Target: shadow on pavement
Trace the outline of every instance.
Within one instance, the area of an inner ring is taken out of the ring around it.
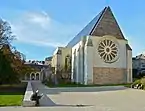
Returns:
[[[55,107],[53,106],[58,107],[62,107],[60,106],[65,107],[84,107],[93,106],[91,105],[80,105],[82,104],[78,105],[77,104],[75,105],[67,105],[57,104],[50,99],[47,95],[56,94],[60,94],[62,92],[91,92],[89,93],[93,92],[97,92],[110,91],[115,91],[128,89],[128,88],[121,86],[110,86],[94,87],[75,87],[59,88],[50,88],[46,86],[39,82],[40,83],[36,82],[32,82],[33,91],[35,91],[37,89],[41,92],[39,93],[43,93],[43,97],[40,100],[40,107],[46,107],[44,106],[51,107],[51,106]]]
[[[43,99],[40,99],[40,107],[47,107],[45,106],[50,107],[88,107],[93,105],[85,105],[81,104],[71,105],[67,105],[57,104],[52,101],[47,95],[45,95],[41,98]]]
[[[44,94],[58,94],[62,92],[98,92],[111,91],[115,91],[129,89],[125,87],[118,87],[120,86],[116,87],[112,86],[113,87],[109,86],[104,86],[106,87],[77,87],[73,88],[75,87],[67,88],[45,88],[40,90],[46,93]]]

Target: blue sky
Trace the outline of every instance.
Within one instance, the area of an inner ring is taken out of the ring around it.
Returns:
[[[33,59],[43,60],[44,58],[52,55],[57,46],[65,46],[68,42],[70,40],[94,17],[107,5],[110,6],[125,36],[128,40],[133,50],[133,57],[145,51],[145,1],[143,0],[138,1],[136,0],[79,0],[12,0],[1,0],[0,7],[0,15],[3,19],[8,21],[11,24],[13,33],[16,35],[17,39],[16,41],[13,41],[13,45],[20,51],[25,54],[27,59]]]

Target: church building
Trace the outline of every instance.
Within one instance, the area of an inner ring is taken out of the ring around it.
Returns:
[[[58,47],[54,53],[52,59],[52,67],[55,67],[56,72],[57,71],[59,67],[63,67],[66,63],[66,57],[68,58],[69,57],[71,61],[71,81],[74,82],[84,84],[112,84],[131,83],[132,81],[132,50],[128,43],[128,41],[124,36],[112,12],[110,6],[106,7],[83,29],[64,47]]]

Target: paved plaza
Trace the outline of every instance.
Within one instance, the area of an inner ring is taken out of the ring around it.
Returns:
[[[33,86],[36,91],[37,87],[40,91],[40,93],[44,93],[44,96],[40,102],[41,107],[6,107],[0,108],[0,111],[29,111],[27,110],[34,111],[145,111],[145,91],[134,89],[127,88],[120,86],[93,87],[71,88],[49,88],[45,86],[38,82],[34,82],[36,83],[33,83]],[[76,105],[83,105],[82,107]]]

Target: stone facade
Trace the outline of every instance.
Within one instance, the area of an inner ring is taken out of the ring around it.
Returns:
[[[107,68],[103,67],[94,67],[93,70],[93,84],[115,84],[126,83],[127,81],[127,76],[126,72],[127,70],[123,68],[122,69],[120,68],[109,68],[105,67]]]
[[[117,22],[110,8],[108,8],[105,13],[104,15],[103,13],[101,20],[100,19],[99,23],[96,28],[92,33],[93,36],[99,36],[110,35],[114,36],[119,39],[125,39],[123,35]]]

